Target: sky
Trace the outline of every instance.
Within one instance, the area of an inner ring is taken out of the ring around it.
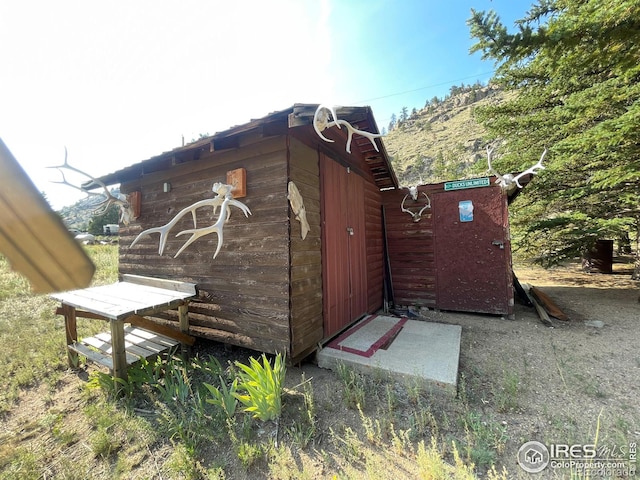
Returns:
[[[526,0],[207,0],[137,0],[131,1],[55,0],[1,0],[0,5],[0,137],[55,209],[72,204],[85,195],[68,186],[52,183],[62,178],[56,170],[45,167],[62,164],[67,147],[69,164],[97,177],[149,158],[198,138],[202,134],[212,134],[300,103],[322,103],[334,105],[371,106],[380,130],[388,125],[393,113],[398,116],[403,107],[421,109],[432,97],[444,98],[452,85],[485,83],[492,77],[494,63],[481,60],[481,54],[468,55],[472,42],[466,22],[472,10],[495,10],[508,28],[513,28],[514,21],[524,17],[533,2]],[[86,177],[68,176],[77,185]]]

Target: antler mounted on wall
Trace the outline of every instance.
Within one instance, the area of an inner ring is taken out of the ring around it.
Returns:
[[[218,194],[212,199],[201,200],[185,208],[176,214],[173,219],[163,226],[150,228],[145,230],[138,235],[130,245],[132,247],[137,244],[140,239],[153,233],[160,233],[158,254],[162,255],[165,248],[169,232],[179,221],[183,217],[188,213],[192,214],[194,228],[178,232],[175,237],[190,234],[192,235],[175,254],[174,258],[178,257],[186,248],[196,240],[201,237],[212,233],[216,233],[218,237],[218,242],[216,250],[213,257],[215,259],[221,248],[223,241],[223,229],[224,225],[231,215],[230,206],[235,206],[243,211],[247,218],[251,213],[248,207],[241,202],[232,198],[232,186],[217,182],[213,184],[212,191]],[[207,227],[197,228],[196,209],[208,206],[213,207],[213,213],[215,214],[218,208],[221,208],[219,216],[215,223]]]
[[[374,147],[376,151],[379,151],[378,147],[375,142],[375,138],[381,138],[382,134],[375,134],[354,128],[349,122],[337,118],[335,107],[331,107],[323,105],[319,105],[316,110],[313,121],[313,125],[316,132],[324,141],[330,142],[334,142],[334,141],[322,135],[322,131],[328,128],[336,126],[341,130],[341,126],[346,126],[348,133],[348,137],[346,145],[346,151],[351,154],[351,144],[354,133],[368,138]],[[333,119],[334,120],[330,120],[330,113]]]
[[[401,211],[410,214],[413,218],[413,222],[419,222],[424,211],[431,208],[430,199],[425,192],[418,192],[418,186],[409,187],[409,193],[405,194],[405,195],[401,204]],[[405,207],[405,202],[409,196],[415,202],[417,202],[419,198],[419,193],[423,194],[427,201],[427,204],[422,207],[419,211],[414,212]]]
[[[514,190],[516,185],[519,189],[524,187],[518,181],[527,174],[537,174],[537,170],[544,170],[545,168],[542,162],[547,152],[546,147],[537,163],[528,169],[520,173],[516,176],[510,174],[501,175],[492,168],[491,161],[491,156],[493,151],[494,150],[487,146],[487,155],[489,171],[494,174],[497,178],[495,183],[499,184],[504,190]]]
[[[126,195],[122,194],[115,195],[111,193],[105,184],[101,181],[81,170],[75,167],[71,166],[68,162],[67,148],[65,146],[65,155],[63,164],[54,166],[47,167],[56,169],[62,174],[62,181],[55,181],[52,183],[63,184],[83,192],[90,196],[105,196],[104,200],[100,202],[92,212],[95,215],[100,215],[106,212],[109,207],[113,204],[117,205],[120,209],[120,222],[127,225],[136,218],[133,208]],[[98,193],[90,191],[85,187],[75,185],[69,182],[65,177],[64,170],[68,170],[77,173],[90,179],[96,184],[103,188],[103,193]]]

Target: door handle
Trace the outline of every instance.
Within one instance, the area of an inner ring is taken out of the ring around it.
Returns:
[[[503,242],[499,240],[493,240],[491,243],[492,245],[497,246],[502,250],[504,249],[504,242]]]
[[[351,227],[347,227],[346,230],[350,236],[353,236],[354,234],[354,229]]]

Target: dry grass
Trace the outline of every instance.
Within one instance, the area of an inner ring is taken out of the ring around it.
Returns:
[[[238,412],[231,419],[217,411],[214,402],[205,402],[204,382],[216,383],[233,374],[233,359],[245,359],[251,352],[240,350],[231,355],[224,349],[215,350],[225,356],[218,370],[217,362],[204,364],[200,359],[212,353],[203,351],[191,363],[169,363],[161,377],[139,370],[125,398],[113,398],[108,376],[85,364],[77,372],[67,368],[62,318],[54,315],[57,303],[46,296],[31,294],[27,283],[0,258],[0,282],[4,295],[0,302],[0,340],[5,347],[0,355],[0,379],[5,387],[0,394],[0,415],[4,418],[0,439],[0,479],[19,478],[241,478],[363,478],[458,478],[470,478],[471,467],[464,465],[451,448],[434,449],[431,439],[435,417],[428,421],[421,411],[429,402],[428,393],[412,385],[402,385],[380,379],[371,380],[343,368],[342,379],[325,370],[322,380],[305,377],[305,372],[293,370],[287,374],[282,414],[278,423],[262,422]],[[117,246],[87,247],[97,269],[94,283],[107,284],[117,279]],[[354,381],[368,399],[366,408],[348,400]],[[79,320],[79,335],[88,335],[104,327],[100,322]],[[345,399],[345,404],[337,407],[326,395]],[[334,424],[337,417],[349,419],[349,423]],[[432,476],[433,471],[447,472],[445,477]],[[424,437],[432,447],[423,449]]]
[[[571,314],[583,306],[585,299],[598,298],[598,305],[582,310],[586,315],[608,312],[611,325],[596,334],[578,322],[553,330],[545,328],[522,307],[517,322],[468,316],[448,316],[434,311],[429,321],[459,321],[463,328],[458,398],[445,398],[413,381],[395,381],[378,374],[365,377],[345,368],[335,373],[307,364],[287,369],[281,415],[277,423],[257,421],[238,411],[231,419],[203,396],[203,384],[233,379],[235,359],[247,364],[248,356],[257,353],[239,349],[229,350],[214,342],[199,342],[194,360],[161,365],[155,377],[138,376],[125,398],[114,399],[107,389],[93,388],[101,377],[91,365],[74,371],[67,369],[62,320],[53,314],[56,303],[43,296],[31,296],[25,283],[2,264],[0,270],[0,291],[12,293],[0,301],[0,339],[4,347],[0,359],[2,429],[0,433],[0,479],[36,478],[293,479],[406,479],[528,478],[515,464],[515,451],[527,440],[586,442],[592,440],[596,422],[603,445],[623,445],[636,437],[640,423],[632,394],[638,387],[637,376],[632,375],[640,366],[632,330],[637,324],[637,294],[624,279],[610,278],[608,290],[595,278],[563,271],[518,270],[523,280],[542,286],[545,273],[553,286],[572,278],[569,287],[544,287],[563,295]],[[89,251],[98,265],[98,283],[115,281],[116,247],[95,247]],[[81,325],[85,334],[103,326],[98,321]],[[582,290],[595,282],[597,288],[580,295]],[[220,361],[207,364],[210,355]],[[607,299],[615,301],[614,314]]]
[[[0,351],[0,384],[4,387],[0,392],[0,415],[9,411],[12,407],[22,389],[33,387],[44,382],[54,387],[57,381],[66,368],[66,355],[64,351],[64,331],[62,318],[53,314],[58,303],[45,295],[32,295],[28,283],[21,275],[11,270],[5,257],[0,257],[0,338],[0,343],[4,346]],[[98,271],[94,279],[94,283],[106,283],[114,281],[117,277],[117,247],[88,246],[90,255],[98,267]],[[93,322],[79,320],[79,334],[84,335],[103,327]]]

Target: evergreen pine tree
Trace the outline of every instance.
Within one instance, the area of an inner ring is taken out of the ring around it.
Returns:
[[[512,225],[522,233],[524,247],[533,250],[540,263],[551,264],[588,252],[597,239],[622,237],[630,233],[635,237],[637,255],[640,220],[640,4],[637,0],[538,0],[526,17],[517,22],[517,31],[510,34],[495,12],[473,12],[468,22],[472,37],[477,40],[471,52],[480,51],[485,59],[493,59],[498,67],[493,81],[506,90],[515,92],[506,103],[476,109],[476,115],[494,138],[503,138],[506,143],[500,149],[503,155],[496,169],[503,171],[519,171],[534,163],[546,146],[549,150],[545,170],[527,187],[515,206]],[[640,278],[640,257],[637,257],[634,278]]]
[[[388,130],[391,131],[395,128],[397,120],[396,119],[396,115],[392,113],[388,127]]]

